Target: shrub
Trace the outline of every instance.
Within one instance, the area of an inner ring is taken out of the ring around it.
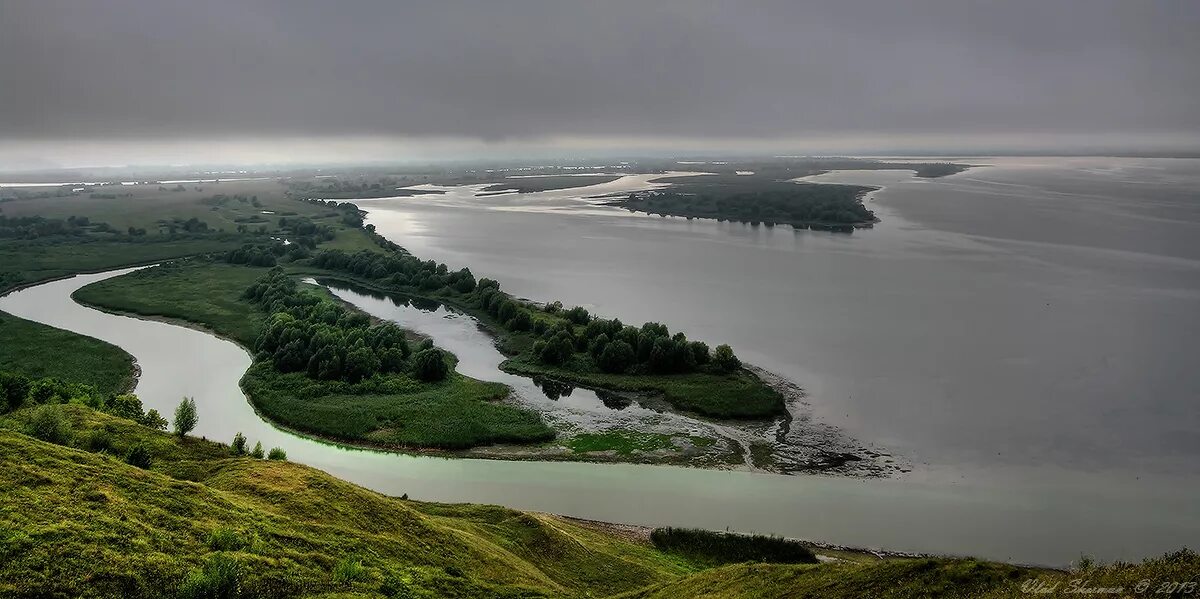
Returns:
[[[10,410],[15,410],[21,407],[29,393],[30,389],[30,380],[22,374],[4,372],[0,372],[0,413]]]
[[[209,548],[215,551],[236,551],[241,549],[246,546],[246,543],[240,534],[230,528],[223,527],[210,531],[207,541]]]
[[[335,565],[332,575],[333,583],[342,584],[348,586],[355,581],[365,578],[366,570],[360,559],[353,556],[346,556]]]
[[[279,447],[273,447],[268,453],[267,457],[269,460],[284,461],[288,460],[287,459],[286,451]]]
[[[152,454],[150,448],[144,443],[137,443],[130,448],[125,457],[126,463],[144,469],[149,469],[152,464]]]
[[[31,436],[52,443],[63,445],[71,438],[71,428],[62,411],[58,405],[43,405],[36,409],[30,422],[28,431]]]
[[[448,373],[448,369],[443,352],[437,348],[423,349],[415,355],[413,362],[413,372],[415,377],[423,381],[430,382],[439,381],[445,379]]]
[[[740,361],[734,354],[729,345],[723,344],[716,347],[712,357],[713,363],[722,370],[726,372],[731,372],[738,369],[741,365]]]
[[[264,458],[264,451],[261,442],[257,442],[250,454],[253,458],[260,459]]]
[[[617,340],[608,344],[601,353],[598,362],[599,367],[605,372],[614,373],[624,372],[634,361],[635,356],[633,348],[627,343],[621,340]]]
[[[200,570],[192,570],[187,576],[179,587],[177,596],[181,599],[233,599],[241,596],[241,585],[242,573],[240,565],[232,557],[222,554],[215,554],[210,556]]]
[[[85,441],[85,446],[89,452],[108,452],[113,449],[112,440],[112,436],[110,432],[104,429],[98,429],[91,432],[87,437]]]
[[[662,551],[681,555],[710,566],[725,564],[748,562],[793,563],[817,563],[817,559],[810,549],[800,542],[779,537],[723,533],[697,529],[668,528],[654,529],[651,534],[651,542]]]
[[[235,455],[246,455],[246,439],[242,433],[238,431],[235,435],[231,444],[231,452]]]
[[[168,423],[165,418],[162,417],[156,409],[151,409],[145,413],[140,422],[142,425],[155,430],[164,431],[167,429]]]

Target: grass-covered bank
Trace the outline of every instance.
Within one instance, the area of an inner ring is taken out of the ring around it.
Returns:
[[[496,507],[433,505],[388,498],[298,464],[233,456],[227,446],[190,438],[181,439],[75,405],[62,406],[75,436],[58,446],[23,435],[33,415],[27,409],[0,419],[0,489],[6,499],[0,507],[0,594],[9,597],[58,596],[85,597],[289,597],[337,593],[359,597],[521,597],[598,596],[667,581],[695,570],[696,566],[640,543],[595,531],[552,516],[527,514]],[[132,445],[147,446],[153,459],[148,470],[129,465],[121,458]],[[85,441],[103,432],[108,437],[107,448],[90,451]]]
[[[1029,596],[1023,589],[1035,581],[1051,597],[1070,597],[1073,579],[1093,587],[1122,587],[1128,597],[1139,582],[1149,580],[1159,596],[1189,596],[1186,586],[1200,581],[1200,557],[1186,550],[1139,564],[1084,565],[1069,572],[1034,569],[970,559],[900,558],[881,560],[868,554],[831,552],[770,538],[735,538],[719,533],[655,531],[658,541],[560,517],[482,505],[426,503],[382,496],[301,464],[237,455],[226,445],[164,433],[77,404],[58,405],[69,433],[52,443],[28,435],[39,411],[33,406],[0,417],[0,594],[6,597],[239,598],[326,597],[617,597],[636,598],[712,597],[911,598],[1011,598]],[[126,462],[133,448],[143,448],[150,461],[143,468]],[[769,562],[809,561],[809,552],[837,560],[821,564]]]
[[[19,318],[0,311],[0,371],[19,373],[30,378],[50,377],[78,382],[93,386],[103,393],[111,395],[129,391],[135,383],[133,357],[120,348],[100,340]]]
[[[297,431],[346,442],[389,447],[458,449],[495,443],[537,443],[555,436],[536,413],[499,402],[509,391],[505,385],[473,379],[454,372],[455,356],[434,348],[429,355],[445,363],[440,376],[423,378],[415,369],[425,346],[411,343],[401,329],[387,323],[372,325],[364,315],[344,309],[319,290],[297,285],[293,279],[266,268],[195,259],[139,271],[93,284],[76,291],[75,298],[85,304],[116,312],[173,319],[213,331],[246,347],[256,358],[241,384],[254,407],[265,417]],[[246,292],[268,278],[275,287],[256,299]]]

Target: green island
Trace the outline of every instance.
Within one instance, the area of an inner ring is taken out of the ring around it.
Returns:
[[[769,226],[784,224],[800,229],[843,231],[870,226],[879,220],[863,204],[861,198],[875,188],[846,185],[799,183],[774,180],[759,176],[718,175],[678,178],[676,183],[665,189],[630,193],[625,199],[610,201],[610,205],[651,214],[736,221]]]
[[[530,193],[589,186],[616,181],[622,175],[557,175],[547,174],[545,175],[531,175],[511,177],[502,182],[493,184],[481,189],[480,194],[485,195],[496,193]]]

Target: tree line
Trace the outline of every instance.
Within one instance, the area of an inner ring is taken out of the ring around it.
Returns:
[[[583,307],[564,309],[559,301],[543,307],[516,299],[501,290],[498,281],[486,278],[477,281],[469,269],[450,271],[446,265],[431,260],[423,261],[403,252],[384,254],[367,251],[348,253],[338,250],[322,250],[313,255],[310,263],[321,268],[351,273],[391,287],[407,288],[453,296],[488,313],[508,331],[535,336],[531,351],[538,360],[549,365],[571,365],[586,369],[594,366],[603,372],[639,374],[643,373],[666,374],[705,371],[730,372],[740,369],[741,363],[728,345],[721,345],[711,351],[704,342],[689,341],[683,333],[671,334],[664,324],[647,322],[639,328],[625,325],[621,321],[595,318]]]

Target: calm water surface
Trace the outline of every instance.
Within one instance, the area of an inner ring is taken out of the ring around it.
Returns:
[[[385,493],[430,500],[487,502],[614,521],[765,532],[853,545],[1063,564],[1085,552],[1103,559],[1135,558],[1197,543],[1200,526],[1195,362],[1200,285],[1195,185],[1200,176],[1198,162],[1087,160],[1015,161],[937,181],[910,180],[895,173],[852,173],[854,181],[890,185],[871,199],[884,224],[849,236],[631,215],[562,193],[478,198],[457,195],[363,202],[380,230],[415,253],[499,279],[508,290],[530,298],[578,303],[625,320],[663,320],[699,339],[731,342],[743,358],[796,380],[807,388],[818,416],[926,464],[902,479],[864,480],[818,476],[783,476],[654,466],[454,460],[346,450],[278,432],[257,418],[236,386],[250,356],[231,343],[180,327],[99,313],[69,301],[72,290],[118,273],[84,275],[0,297],[0,310],[115,342],[136,356],[144,372],[136,390],[147,405],[169,415],[181,395],[195,395],[201,411],[197,434],[227,440],[236,432],[286,448],[291,458]],[[1005,220],[1031,209],[1037,218]],[[817,180],[848,180],[833,173]]]
[[[360,202],[379,231],[417,254],[498,279],[509,292],[539,300],[558,300],[629,321],[659,320],[712,344],[729,341],[743,358],[805,386],[818,416],[858,437],[909,456],[927,472],[966,478],[993,477],[1000,471],[1054,468],[1100,473],[1128,482],[1148,473],[1200,478],[1200,234],[1200,160],[977,158],[991,166],[936,180],[912,179],[906,171],[837,172],[810,180],[886,185],[868,201],[884,222],[851,235],[635,215],[563,192],[476,198],[467,193]]]

